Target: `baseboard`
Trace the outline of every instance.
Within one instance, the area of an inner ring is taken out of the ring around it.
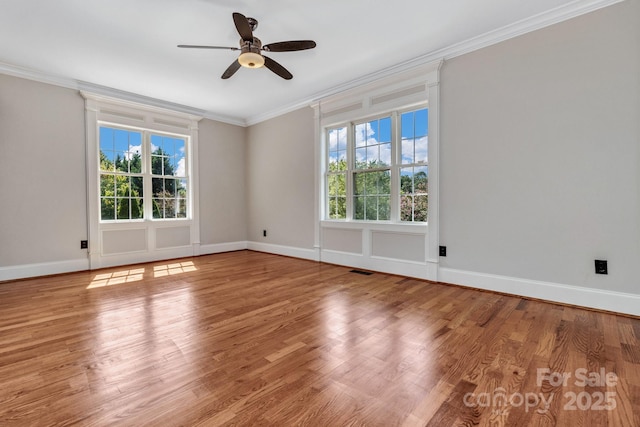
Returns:
[[[469,287],[533,298],[595,309],[640,316],[640,295],[632,294],[568,285],[495,275],[444,268],[439,268],[439,281]]]
[[[383,257],[367,257],[361,254],[357,254],[330,250],[321,250],[321,261],[328,263],[392,274],[428,280],[436,280],[437,274],[437,264],[430,262],[418,262],[387,258]]]
[[[316,261],[320,261],[319,250],[317,249],[308,249],[272,244],[249,241],[247,244],[247,249],[256,251],[269,253],[304,259]]]
[[[236,241],[238,242],[233,242],[213,244],[200,244],[200,255],[204,255],[242,250],[248,249],[248,241]]]
[[[89,260],[86,258],[81,259],[53,262],[20,265],[7,267],[0,267],[0,281],[4,281],[57,274],[88,270],[89,268]]]

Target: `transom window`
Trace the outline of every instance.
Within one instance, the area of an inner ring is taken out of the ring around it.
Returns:
[[[347,124],[326,129],[327,151],[326,190],[326,217],[330,219],[344,219],[380,221],[427,222],[428,213],[428,109],[423,108],[407,111],[395,111],[381,117]]]
[[[126,221],[147,219],[174,219],[187,218],[189,176],[187,172],[187,137],[162,134],[145,130],[121,128],[101,124],[99,131],[100,162],[99,166],[100,180],[100,221]]]

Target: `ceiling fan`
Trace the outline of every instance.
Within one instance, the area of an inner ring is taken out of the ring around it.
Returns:
[[[232,47],[197,45],[179,45],[176,47],[183,48],[210,49],[224,49],[228,50],[241,51],[239,56],[225,71],[220,78],[227,79],[234,75],[238,69],[242,66],[249,68],[259,68],[264,66],[284,79],[288,80],[292,79],[293,75],[289,71],[276,61],[268,57],[261,54],[261,51],[268,52],[285,52],[311,49],[317,46],[313,40],[300,40],[271,43],[263,46],[261,40],[253,36],[253,31],[257,28],[258,22],[256,19],[246,17],[240,13],[235,12],[233,15],[233,21],[238,32],[241,37],[239,44],[240,47]]]

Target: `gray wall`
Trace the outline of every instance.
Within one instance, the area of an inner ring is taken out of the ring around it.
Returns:
[[[0,74],[0,268],[74,261],[71,268],[81,268],[83,260],[87,261],[87,250],[80,250],[80,240],[87,239],[84,100],[79,91]],[[199,124],[199,152],[201,239],[202,245],[246,241],[245,164],[245,128],[204,119]]]
[[[442,68],[441,81],[440,241],[447,246],[447,257],[440,260],[443,267],[640,294],[636,268],[640,259],[640,188],[640,1],[628,1],[447,61]],[[609,276],[595,276],[593,259],[606,259],[609,263]]]
[[[232,242],[246,241],[246,187],[245,183],[246,129],[241,127],[205,119],[199,122],[199,141],[200,233],[202,245]]]
[[[86,258],[86,251],[80,249],[80,239],[87,239],[86,197],[84,101],[77,91],[0,74],[0,267],[25,264],[56,262]]]
[[[640,1],[631,0],[450,60],[441,69],[440,239],[448,250],[440,265],[452,269],[640,294],[635,270],[640,256]],[[0,75],[0,267],[77,259],[86,256],[77,246],[86,235],[83,102],[76,91]],[[206,120],[199,123],[201,244],[247,241],[310,249],[314,242],[314,125],[312,108],[304,108],[244,129]],[[593,259],[609,260],[609,276],[593,275]]]
[[[314,242],[314,200],[315,196],[314,165],[314,131],[313,110],[307,107],[255,125],[248,128],[246,169],[247,173],[248,241],[312,249]],[[261,235],[264,228],[268,232],[266,238]]]

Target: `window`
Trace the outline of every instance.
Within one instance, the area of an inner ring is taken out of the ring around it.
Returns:
[[[345,219],[378,221],[427,222],[428,209],[428,110],[424,108],[410,111],[397,111],[375,118],[326,129],[327,151],[326,190],[326,218],[331,219]]]
[[[328,217],[332,219],[342,219],[346,218],[347,192],[346,194],[347,158],[347,127],[332,129],[328,130],[328,166],[327,177],[328,183],[327,187],[328,203]]]
[[[428,135],[428,109],[423,109],[404,113],[400,115],[401,142],[400,192],[400,220],[426,222],[428,209]]]
[[[187,181],[185,163],[185,140],[180,138],[156,135],[151,135],[151,164],[153,205],[153,218],[157,219],[178,218],[186,218],[187,210]]]
[[[99,147],[100,162],[99,166],[100,196],[100,221],[127,221],[145,219],[164,219],[187,218],[188,194],[188,181],[186,158],[187,137],[162,134],[145,130],[120,128],[104,124],[99,126]]]

